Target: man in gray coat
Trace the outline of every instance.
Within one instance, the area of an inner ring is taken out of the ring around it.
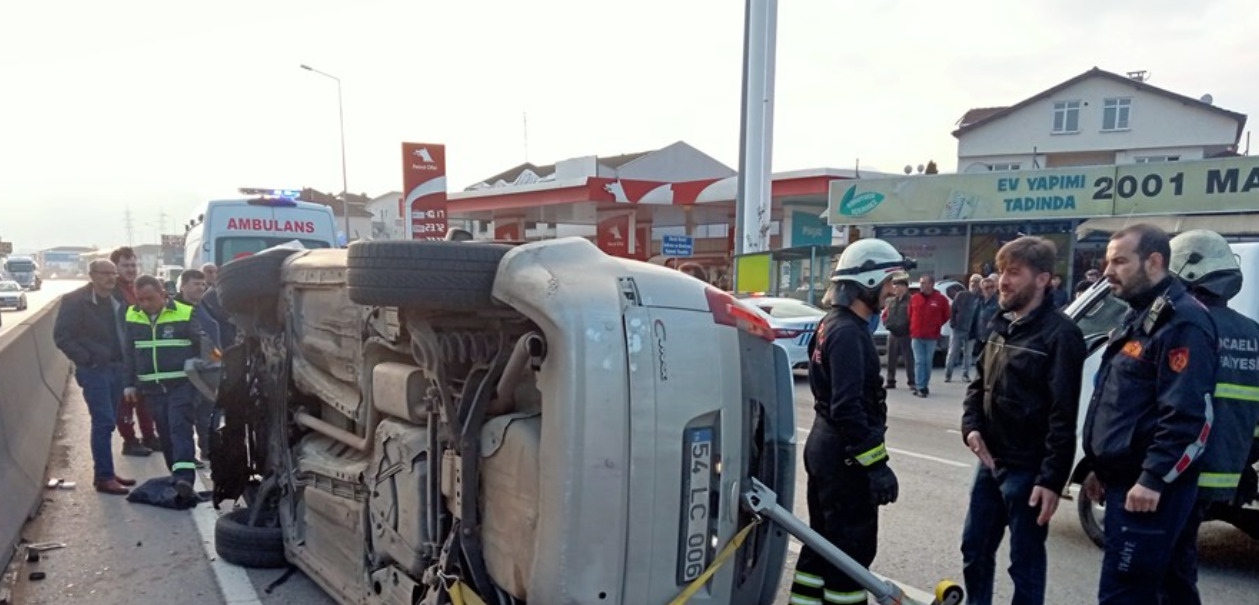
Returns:
[[[982,278],[978,273],[969,277],[969,289],[958,292],[952,301],[950,322],[951,334],[945,369],[945,382],[951,382],[953,370],[959,362],[962,363],[962,381],[970,383],[969,373],[974,364],[973,354],[975,341],[977,337],[977,318],[982,295],[980,288]]]

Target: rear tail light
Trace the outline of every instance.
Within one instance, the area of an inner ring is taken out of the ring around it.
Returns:
[[[767,319],[760,315],[755,311],[745,306],[728,293],[709,286],[706,290],[706,298],[715,323],[735,327],[740,330],[761,338],[772,343],[776,338],[775,331],[770,325]]]
[[[794,339],[805,333],[805,330],[791,329],[776,329],[774,332],[777,339]]]

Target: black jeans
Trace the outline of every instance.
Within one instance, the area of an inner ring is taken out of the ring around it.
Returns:
[[[914,374],[914,356],[911,345],[911,340],[909,336],[896,336],[888,334],[887,372],[886,381],[888,385],[895,386],[897,369],[902,357],[905,363],[905,370],[908,386],[912,388],[916,385]]]

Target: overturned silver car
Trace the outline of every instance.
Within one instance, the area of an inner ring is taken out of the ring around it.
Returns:
[[[585,239],[572,238],[512,246],[469,242],[363,242],[344,250],[274,250],[234,261],[220,270],[217,294],[240,334],[224,352],[217,398],[227,420],[215,436],[212,462],[216,504],[241,500],[249,505],[220,517],[215,546],[223,559],[246,566],[297,565],[341,603],[446,604],[451,589],[472,590],[488,604],[664,604],[698,580],[736,533],[754,522],[738,501],[754,479],[785,496],[794,492],[793,384],[787,358],[764,319],[726,294],[677,271],[606,256]],[[739,604],[772,603],[783,566],[788,536],[768,523],[759,525],[689,602]]]

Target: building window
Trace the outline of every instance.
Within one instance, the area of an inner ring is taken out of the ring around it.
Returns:
[[[1142,163],[1159,163],[1180,161],[1180,155],[1162,155],[1160,156],[1137,156],[1135,159],[1135,163],[1141,164]]]
[[[1103,117],[1103,122],[1102,131],[1128,130],[1129,126],[1129,120],[1131,105],[1131,98],[1113,98],[1104,100]]]
[[[988,169],[995,172],[1000,171],[1017,171],[1021,169],[1021,163],[1012,162],[1010,163],[996,163],[988,164]]]
[[[1080,100],[1054,102],[1053,133],[1074,133],[1079,131],[1079,118],[1081,102]]]

